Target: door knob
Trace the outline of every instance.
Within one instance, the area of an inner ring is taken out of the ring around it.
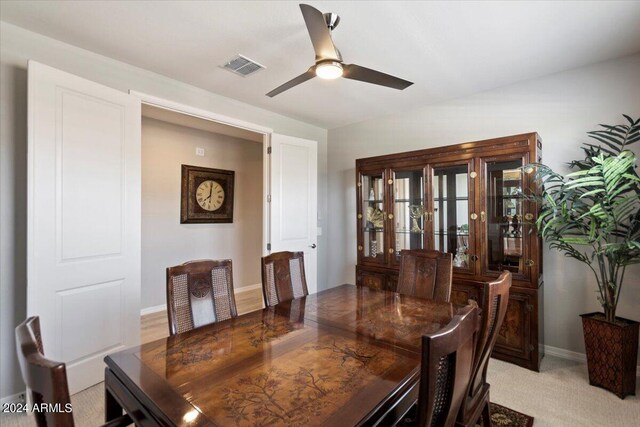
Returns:
[[[314,243],[308,246],[311,248],[314,249],[318,246]]]

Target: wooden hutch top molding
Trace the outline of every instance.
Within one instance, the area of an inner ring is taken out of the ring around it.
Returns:
[[[357,159],[356,164],[364,162],[368,165],[372,165],[378,163],[387,163],[397,160],[407,161],[407,163],[418,163],[433,162],[433,158],[448,158],[454,156],[458,159],[470,158],[480,153],[487,155],[493,154],[494,150],[498,154],[516,151],[529,151],[532,146],[537,147],[539,154],[542,148],[540,136],[535,132],[521,134],[490,139],[467,142],[451,145],[445,145],[429,148],[398,153],[387,154]]]

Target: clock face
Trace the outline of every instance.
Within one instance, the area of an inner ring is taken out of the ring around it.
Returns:
[[[225,195],[224,190],[218,182],[213,180],[205,180],[197,187],[196,194],[196,201],[201,208],[207,211],[215,211],[221,207],[225,199]]]

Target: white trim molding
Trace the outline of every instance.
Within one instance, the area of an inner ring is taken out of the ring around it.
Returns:
[[[166,304],[148,307],[141,309],[140,314],[142,316],[160,312],[166,312],[167,308]],[[257,283],[259,284],[255,284],[234,289],[234,294],[237,295],[245,292],[254,291],[262,288],[262,283]]]
[[[576,352],[556,347],[545,345],[544,348],[545,355],[554,356],[562,359],[580,362],[586,363],[586,355],[583,353]]]
[[[4,406],[6,404],[14,404],[25,403],[25,392],[21,392],[16,394],[4,397],[0,399],[0,406]]]
[[[567,360],[569,360],[583,363],[587,364],[586,354],[572,351],[556,347],[545,345],[544,347],[545,355],[556,357]],[[636,370],[636,376],[640,376],[640,365],[637,365]]]
[[[161,304],[163,305],[159,305],[145,308],[141,309],[140,314],[142,316],[155,313],[162,312],[167,310],[167,308],[166,304]]]
[[[142,103],[159,107],[165,109],[203,119],[209,120],[247,130],[266,135],[273,133],[273,129],[230,117],[202,109],[179,103],[155,96],[131,90],[128,90],[130,94],[140,99]]]

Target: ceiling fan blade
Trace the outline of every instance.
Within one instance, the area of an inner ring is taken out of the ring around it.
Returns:
[[[344,78],[356,80],[401,90],[407,88],[414,83],[388,74],[387,74],[360,66],[353,64],[343,64],[343,76]]]
[[[334,59],[332,60],[342,61],[341,56],[334,44],[331,37],[331,33],[328,27],[323,14],[318,10],[311,6],[306,4],[299,4],[316,54],[316,61],[321,60]]]
[[[285,91],[309,80],[315,76],[314,67],[311,67],[308,71],[283,84],[266,94],[266,96],[273,97]]]

